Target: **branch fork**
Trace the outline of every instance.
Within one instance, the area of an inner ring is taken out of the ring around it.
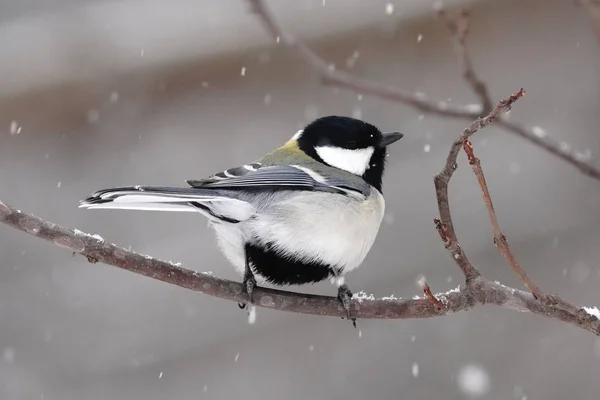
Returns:
[[[422,286],[425,297],[408,300],[399,299],[393,296],[381,298],[357,296],[352,300],[352,316],[361,319],[393,319],[430,318],[468,310],[477,305],[489,304],[523,312],[527,312],[565,322],[600,336],[600,320],[584,309],[574,306],[559,297],[544,295],[525,273],[515,258],[504,235],[500,230],[480,161],[475,155],[469,137],[509,111],[512,104],[525,94],[523,89],[500,101],[496,107],[491,106],[484,117],[480,117],[469,107],[442,107],[410,93],[361,79],[344,72],[329,69],[326,63],[307,47],[289,35],[277,24],[262,0],[248,0],[270,34],[296,51],[312,68],[321,73],[328,83],[409,105],[422,111],[444,116],[474,120],[452,144],[443,169],[434,178],[439,215],[434,220],[435,227],[445,247],[465,276],[466,285],[435,296],[425,280]],[[0,222],[6,225],[82,255],[92,263],[100,262],[181,287],[235,302],[247,301],[242,284],[183,268],[177,265],[133,252],[106,242],[100,237],[64,227],[23,212],[0,201]],[[448,185],[457,166],[457,157],[462,148],[465,152],[479,183],[493,229],[495,245],[530,292],[515,289],[487,280],[470,261],[465,251],[460,245],[453,225],[448,196]],[[253,294],[256,306],[284,311],[315,315],[343,317],[347,315],[335,297],[304,294],[259,287]],[[600,181],[600,171],[589,164],[576,159],[569,151],[557,148],[556,144],[533,130],[499,119],[498,124],[518,134],[577,167],[585,174]],[[485,111],[489,95],[473,72],[464,75],[480,97]],[[459,50],[463,51],[468,28],[465,21],[451,27]],[[473,69],[469,57],[463,59],[464,69]]]

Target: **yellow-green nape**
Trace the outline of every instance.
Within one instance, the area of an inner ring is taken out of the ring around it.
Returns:
[[[293,138],[289,140],[282,146],[278,149],[292,152],[302,152],[302,151],[299,147],[298,143],[296,139]]]

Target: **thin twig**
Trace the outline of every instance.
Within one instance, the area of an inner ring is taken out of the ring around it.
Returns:
[[[181,287],[235,302],[246,302],[247,298],[240,283],[185,269],[171,263],[136,253],[106,242],[100,238],[75,230],[69,229],[18,210],[5,204],[0,201],[0,222],[6,225],[82,255],[92,262],[100,262]],[[392,297],[376,299],[358,297],[352,300],[352,315],[362,319],[411,319],[430,318],[468,310],[476,305],[488,304],[522,312],[529,312],[568,323],[600,336],[600,321],[583,311],[572,312],[536,301],[531,294],[493,282],[481,279],[473,287],[456,289],[435,296],[445,304],[440,310],[429,298],[405,300]],[[342,317],[346,315],[337,298],[283,291],[259,287],[254,292],[256,306],[283,311],[314,315]]]
[[[505,119],[499,119],[496,124],[518,135],[537,146],[542,148],[551,154],[567,162],[578,169],[581,173],[594,179],[600,180],[600,169],[590,164],[590,154],[583,153],[576,151],[566,142],[559,142],[553,139],[540,127],[529,127],[516,123],[508,121]]]
[[[460,64],[464,79],[468,82],[475,94],[479,97],[482,107],[481,115],[487,115],[492,109],[494,105],[486,85],[476,74],[470,55],[466,47],[466,39],[468,34],[469,24],[469,11],[463,8],[456,19],[451,18],[444,10],[440,10],[438,14],[445,22],[451,34],[456,54]]]
[[[432,292],[430,286],[426,283],[428,282],[423,282],[423,290],[425,297],[431,301],[438,309],[440,309],[444,308],[444,304],[438,299],[435,296]]]
[[[434,219],[436,227],[446,247],[452,255],[455,261],[460,267],[468,282],[479,277],[480,273],[476,267],[472,265],[459,243],[454,228],[450,210],[448,194],[448,184],[453,174],[457,167],[457,157],[465,141],[476,132],[491,123],[502,114],[510,110],[512,104],[518,99],[523,96],[525,92],[522,88],[520,91],[501,101],[488,115],[483,118],[478,118],[468,127],[463,131],[462,135],[453,142],[443,170],[434,177],[439,213],[439,218]]]
[[[487,209],[494,236],[494,243],[499,252],[506,260],[513,270],[519,277],[522,282],[537,300],[546,300],[546,298],[539,288],[533,282],[522,268],[516,259],[510,248],[506,237],[500,229],[497,217],[489,191],[483,171],[480,164],[480,160],[474,154],[472,143],[468,140],[464,140],[463,146],[469,162],[476,177],[482,193],[483,199]]]
[[[397,102],[414,108],[426,113],[445,117],[460,118],[472,121],[481,114],[481,107],[451,105],[442,101],[436,102],[429,100],[426,95],[413,93],[358,77],[349,73],[333,68],[308,47],[284,30],[277,22],[263,0],[247,0],[253,10],[259,18],[270,35],[276,42],[280,42],[296,52],[302,60],[322,77],[324,84],[331,85],[351,90],[357,93],[369,95],[382,99]],[[499,120],[501,126],[508,131],[524,138],[559,157],[593,179],[600,180],[600,169],[592,165],[589,161],[577,156],[577,152],[563,150],[560,144],[547,136],[539,137],[529,129],[520,125]]]
[[[376,96],[383,99],[395,101],[409,105],[427,113],[432,113],[444,116],[474,118],[478,115],[467,106],[463,107],[454,106],[444,102],[436,103],[428,101],[423,95],[406,91],[357,77],[345,72],[336,69],[321,58],[309,48],[290,34],[284,31],[278,24],[263,0],[248,0],[254,12],[260,17],[263,24],[271,36],[276,42],[280,42],[295,50],[310,67],[321,75],[324,84],[338,86],[365,94]]]
[[[556,306],[572,312],[577,312],[578,308],[556,295],[545,295],[539,288],[529,277],[517,261],[509,245],[506,237],[502,232],[500,228],[489,190],[479,159],[475,156],[472,143],[468,140],[462,144],[470,164],[479,184],[493,230],[495,246],[523,283],[536,299],[547,304],[552,304]]]

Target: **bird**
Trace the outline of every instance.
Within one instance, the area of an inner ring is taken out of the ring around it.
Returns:
[[[219,248],[226,258],[241,275],[249,303],[239,303],[240,309],[253,304],[253,293],[259,282],[280,286],[310,284],[327,280],[337,285],[337,296],[348,317],[356,327],[356,320],[351,314],[352,293],[345,281],[346,275],[360,266],[374,243],[384,215],[385,205],[382,188],[388,146],[402,138],[404,134],[397,132],[383,133],[375,126],[362,120],[343,116],[332,115],[315,119],[299,130],[284,144],[255,161],[219,172],[204,179],[187,181],[188,187],[144,186],[117,187],[97,191],[80,202],[80,208],[196,212],[206,217],[214,231]]]

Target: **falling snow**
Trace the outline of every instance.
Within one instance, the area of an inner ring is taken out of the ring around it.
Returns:
[[[490,391],[490,378],[487,372],[479,365],[472,364],[463,366],[459,371],[458,376],[458,383],[459,387],[464,393],[474,397],[479,397],[484,395]]]
[[[482,110],[482,106],[479,104],[469,104],[465,106],[466,111],[472,113],[480,113]]]
[[[414,378],[418,377],[419,373],[419,365],[417,363],[413,363],[412,368],[412,374]]]
[[[119,98],[119,93],[115,91],[111,93],[109,99],[110,102],[113,103],[117,102]]]
[[[348,68],[352,68],[354,66],[360,55],[359,51],[355,50],[353,53],[346,61],[346,65]]]
[[[237,363],[239,359],[240,355],[239,351],[235,356],[234,361],[235,362]]]
[[[543,138],[547,136],[547,134],[544,129],[538,126],[533,126],[532,129],[533,134],[537,137],[539,138]]]
[[[387,3],[385,9],[386,14],[391,15],[394,11],[394,5],[390,3]]]
[[[422,41],[423,37],[422,33],[421,35],[420,33],[417,37],[417,43],[420,43]]]
[[[248,324],[255,324],[257,316],[256,306],[249,306],[248,319]]]
[[[159,374],[159,378],[160,380],[163,376],[163,374],[162,370]]]
[[[314,345],[310,345],[309,347],[309,351],[312,352],[314,351],[315,347]]]
[[[426,286],[426,279],[424,275],[420,275],[416,280],[417,285],[422,289]]]
[[[20,134],[22,128],[18,123],[18,122],[14,120],[12,121],[11,122],[9,128],[10,134],[14,136]]]
[[[266,94],[264,97],[263,101],[265,105],[269,105],[270,104],[272,100],[272,96],[270,94]]]
[[[242,67],[241,70],[240,74],[241,76],[245,76],[246,72],[246,67]]]
[[[431,148],[432,147],[428,144],[426,144],[423,149],[426,153],[430,152]]]

